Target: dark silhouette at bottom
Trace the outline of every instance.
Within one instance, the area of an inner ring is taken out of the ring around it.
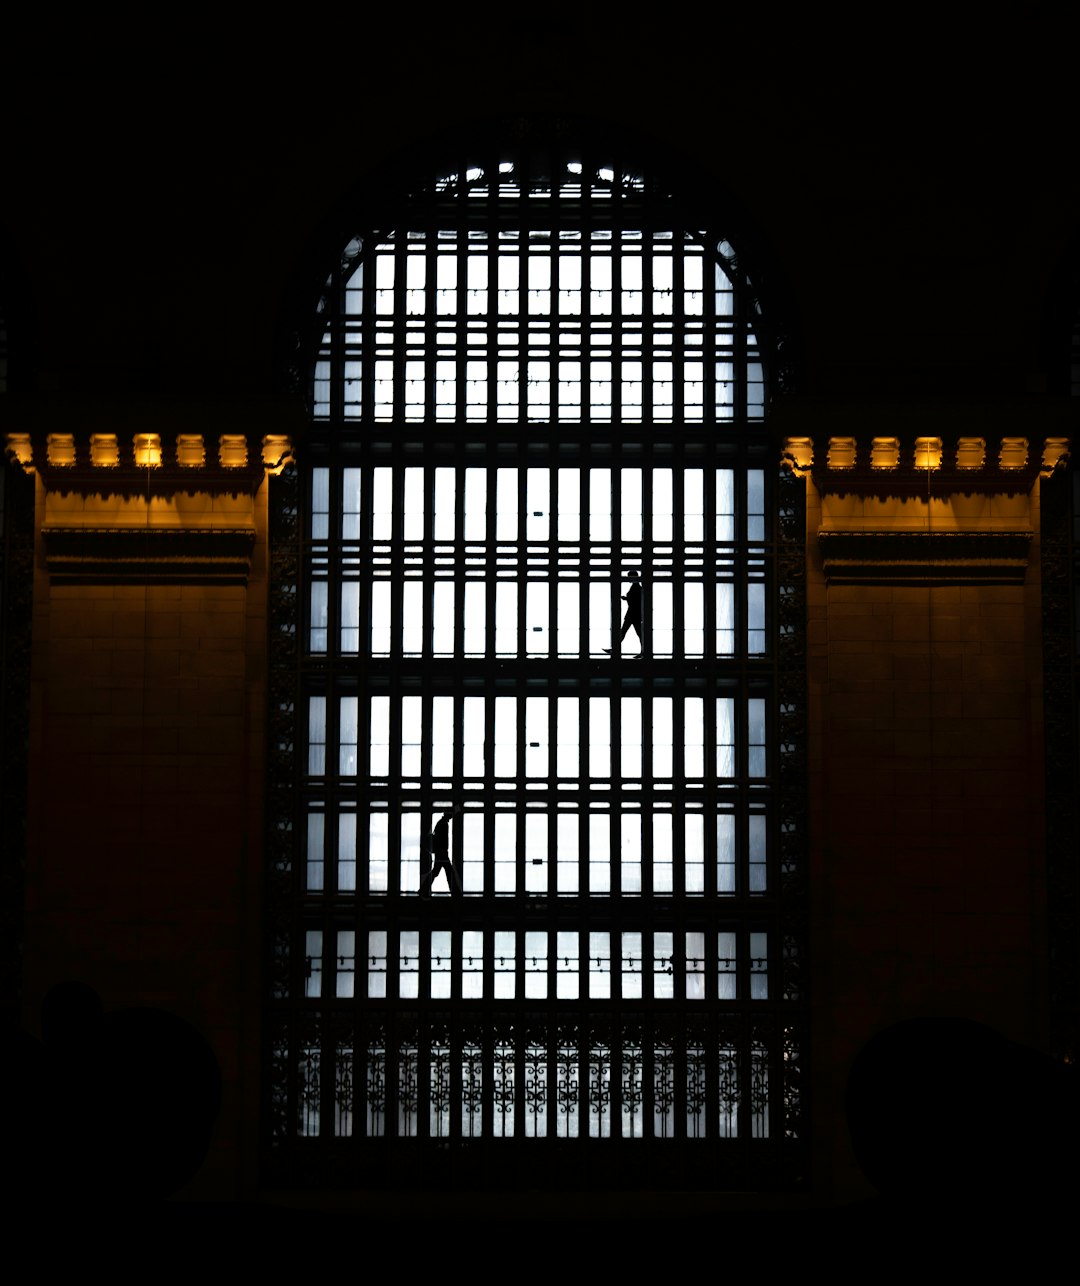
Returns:
[[[206,1156],[221,1097],[221,1070],[213,1050],[202,1035],[180,1017],[157,1008],[130,1008],[105,1012],[98,994],[85,984],[71,980],[50,990],[42,1006],[42,1043],[22,1032],[8,1033],[2,1044],[1,1082],[8,1107],[0,1133],[5,1194],[10,1201],[99,1203],[161,1200],[175,1192],[194,1176]]]
[[[847,1111],[853,1149],[863,1172],[884,1197],[903,1202],[915,1200],[946,1206],[975,1203],[1044,1204],[1076,1188],[1075,1157],[1080,1138],[1080,1085],[1074,1068],[1012,1041],[987,1026],[966,1019],[929,1017],[901,1022],[873,1036],[853,1062],[847,1090]]]

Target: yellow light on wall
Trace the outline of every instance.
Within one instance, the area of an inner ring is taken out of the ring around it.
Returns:
[[[930,470],[941,468],[942,452],[942,439],[938,437],[917,437],[915,441],[915,451],[914,455],[915,467]]]
[[[1052,472],[1059,462],[1068,457],[1070,444],[1070,439],[1063,437],[1048,437],[1044,443],[1042,461],[1042,468],[1045,473]]]
[[[72,467],[75,463],[75,447],[74,434],[49,434],[47,438],[47,456],[49,464],[54,467]]]
[[[871,468],[896,468],[899,462],[900,450],[899,438],[894,437],[874,437],[871,443]]]
[[[957,467],[961,469],[972,469],[984,467],[986,448],[985,438],[979,437],[960,437],[957,444],[956,461]]]
[[[31,467],[33,463],[33,449],[30,435],[26,433],[8,433],[5,439],[6,452],[12,456],[25,468]]]
[[[160,435],[147,433],[145,434],[136,434],[134,440],[134,455],[136,466],[141,467],[159,467],[161,463],[161,448]]]
[[[244,468],[247,463],[247,443],[244,435],[221,435],[219,442],[219,455],[220,463],[223,468]]]
[[[280,474],[284,467],[293,460],[291,439],[288,435],[280,434],[265,436],[262,441],[262,456],[263,464],[268,472],[275,475]]]
[[[854,437],[831,437],[828,442],[827,463],[830,469],[852,468],[855,464],[856,458],[856,441]]]
[[[1028,439],[1021,437],[1002,437],[999,457],[999,464],[1002,469],[1015,469],[1022,468],[1027,464],[1028,450]]]
[[[182,467],[200,468],[205,464],[205,446],[203,437],[199,434],[179,434],[176,441],[176,450],[177,464]]]
[[[90,447],[91,463],[96,467],[116,467],[119,462],[119,450],[117,436],[113,434],[92,434],[90,438]]]

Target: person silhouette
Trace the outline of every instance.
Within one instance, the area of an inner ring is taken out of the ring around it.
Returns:
[[[633,628],[639,640],[639,651],[644,652],[642,589],[639,571],[632,570],[627,573],[630,584],[627,593],[621,596],[627,605],[620,636],[620,647],[629,630]],[[610,652],[614,649],[605,649]]]
[[[430,869],[421,881],[419,895],[423,898],[430,898],[433,882],[440,872],[445,872],[449,888],[451,892],[461,895],[462,887],[449,855],[449,822],[455,817],[460,816],[463,810],[460,806],[442,814],[432,831],[430,839],[433,862]]]

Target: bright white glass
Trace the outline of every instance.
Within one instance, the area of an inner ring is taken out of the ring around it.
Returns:
[[[315,581],[310,586],[309,650],[313,653],[325,653],[327,649],[328,597],[328,584],[324,581]],[[346,587],[343,585],[343,596]],[[357,650],[355,646],[352,650]]]
[[[525,536],[527,541],[546,541],[549,535],[550,521],[550,470],[546,468],[529,468],[526,472],[526,511]]]
[[[612,619],[611,586],[603,582],[592,581],[589,585],[588,623],[589,635],[589,651],[593,654],[599,653],[612,645]]]
[[[621,496],[621,537],[623,541],[639,542],[642,538],[642,470],[634,468],[620,470]]]
[[[574,931],[561,931],[557,931],[556,998],[574,1000],[578,998],[580,986],[579,979],[579,958],[578,933]]]
[[[653,830],[653,867],[652,872],[653,894],[666,895],[673,893],[673,820],[670,813],[657,814],[652,818]]]
[[[356,888],[357,846],[357,818],[355,812],[344,812],[339,815],[338,828],[337,885],[338,892],[354,892]]]
[[[700,542],[704,540],[704,471],[700,469],[686,469],[683,476],[684,501],[683,506],[683,537],[688,542]]]
[[[673,470],[669,468],[661,468],[653,470],[652,481],[652,539],[657,542],[670,542],[673,538]]]
[[[495,648],[497,656],[516,655],[518,650],[517,631],[517,583],[512,581],[499,581],[495,588]]]
[[[705,861],[704,842],[704,816],[699,813],[688,813],[685,818],[683,864],[685,892],[689,895],[701,895],[704,891],[704,865]]]
[[[371,653],[375,656],[385,656],[391,652],[391,584],[386,581],[374,581],[371,586],[372,607],[371,612]]]
[[[449,581],[436,581],[433,587],[431,631],[432,639],[432,651],[434,656],[453,656],[455,649],[455,622],[454,601],[455,585]]]
[[[462,931],[462,960],[461,991],[462,999],[482,999],[483,992],[484,934],[480,931],[467,929]]]
[[[548,891],[548,819],[545,814],[526,812],[525,819],[525,888],[528,893],[543,893]]]
[[[580,539],[580,468],[559,468],[558,473],[558,529],[557,536],[560,541],[576,541]]]
[[[550,587],[546,581],[527,581],[526,586],[526,654],[546,656],[550,649],[549,610],[550,600]]]
[[[360,631],[359,627],[360,607],[360,584],[355,581],[344,581],[341,586],[340,650],[344,653],[356,654],[360,649]]]
[[[736,933],[722,930],[718,935],[718,1000],[737,1000],[736,943]]]
[[[357,739],[358,697],[341,697],[339,711],[339,774],[344,777],[356,776],[357,768]]]
[[[434,999],[449,999],[451,992],[451,935],[450,930],[431,930],[430,949],[430,971],[429,976],[430,996]]]
[[[402,929],[399,935],[399,997],[412,999],[418,997],[419,963],[419,930]]]
[[[525,936],[524,967],[525,998],[530,999],[544,999],[547,995],[547,933],[543,931],[526,931]]]
[[[493,954],[494,974],[494,999],[514,999],[516,992],[516,933],[512,930],[496,930],[494,934]]]
[[[389,773],[389,747],[390,701],[388,697],[380,696],[372,696],[370,706],[370,751],[369,772],[373,778],[386,777]]]
[[[593,894],[606,894],[610,892],[610,819],[608,815],[594,813],[589,815],[589,891]]]
[[[672,778],[673,772],[673,699],[666,697],[654,697],[652,703],[652,738],[653,772],[654,778]]]
[[[514,468],[498,468],[496,478],[496,539],[500,541],[515,541],[519,538],[518,523],[518,470]]]
[[[556,775],[561,778],[577,779],[579,768],[579,702],[577,697],[558,697],[557,701],[556,750]]]
[[[752,697],[747,700],[748,722],[748,774],[752,777],[764,777],[766,773],[766,742],[765,719],[765,699]]]
[[[338,930],[336,936],[336,965],[335,994],[336,998],[352,998],[354,994],[355,968],[355,930]]]
[[[684,701],[684,771],[687,778],[704,778],[704,698],[690,697]]]
[[[576,582],[560,582],[557,587],[557,651],[560,656],[577,656],[580,650],[580,630],[579,621],[580,599],[580,585]]]
[[[423,652],[424,636],[424,617],[423,586],[420,581],[406,581],[401,588],[402,596],[402,650],[405,655],[419,655]]]
[[[609,778],[611,765],[610,748],[611,733],[610,728],[610,699],[606,697],[589,697],[589,741],[588,745],[589,775],[594,778]]]
[[[481,582],[467,580],[464,590],[463,634],[465,654],[470,656],[483,655],[486,650],[487,631],[486,626],[486,586]]]
[[[606,931],[589,933],[589,998],[594,999],[609,999],[611,994],[610,970],[611,960],[610,933]]]
[[[420,859],[422,839],[422,815],[415,812],[406,812],[401,815],[401,839],[399,855],[399,892],[414,894],[418,891],[421,877],[420,870]],[[425,845],[429,842],[425,834],[422,841]]]
[[[750,940],[750,970],[751,1000],[768,1000],[768,953],[767,932],[751,932],[749,936]]]
[[[525,768],[526,776],[532,778],[547,777],[549,771],[548,756],[548,699],[544,697],[527,697],[525,703]]]
[[[686,656],[702,656],[704,649],[704,586],[699,582],[686,583],[684,590],[684,651]]]
[[[367,974],[368,982],[367,993],[370,998],[385,998],[387,994],[386,982],[387,948],[387,932],[383,930],[374,930],[368,932],[367,963]]]
[[[418,466],[411,466],[404,469],[403,508],[403,538],[407,541],[421,541],[424,537],[424,521],[425,515],[424,492],[424,469]]]
[[[648,624],[650,628],[654,655],[668,656],[672,654],[674,641],[673,620],[673,585],[669,582],[656,582],[649,589]]]
[[[622,995],[624,999],[640,999],[642,995],[642,936],[640,932],[622,932],[621,937],[621,975]]]
[[[326,698],[322,696],[313,696],[309,698],[308,760],[308,776],[321,776],[325,774],[326,749]]]
[[[484,541],[487,535],[487,470],[475,467],[465,469],[464,508],[464,537],[466,541]]]
[[[431,727],[431,777],[444,779],[452,777],[454,769],[454,698],[449,696],[434,696],[432,700]]]
[[[389,856],[388,815],[384,812],[373,812],[369,818],[368,851],[368,891],[374,893],[383,893],[388,890],[389,876]]]
[[[513,813],[496,813],[494,829],[494,870],[495,892],[499,894],[513,894],[517,888],[516,817]]]
[[[467,812],[456,821],[461,835],[461,865],[460,876],[464,893],[469,894],[481,894],[484,888],[484,815],[476,812]]]
[[[322,953],[323,935],[321,931],[308,930],[305,934],[305,953],[306,959],[305,982],[305,998],[319,998],[321,994],[322,966]]]
[[[403,778],[418,779],[421,772],[421,724],[422,698],[418,696],[404,696],[402,700],[401,741],[401,773]]]
[[[462,770],[464,777],[482,777],[484,773],[484,736],[485,702],[483,697],[467,697],[463,698],[463,716],[462,735],[463,747]]]
[[[452,541],[455,536],[456,502],[456,470],[447,466],[434,469],[434,499],[433,536],[436,541]]]
[[[590,475],[589,524],[589,538],[594,541],[610,541],[612,532],[611,521],[611,470],[607,468],[592,468],[588,471]]]
[[[733,895],[736,890],[735,867],[735,834],[734,815],[725,813],[717,816],[717,892],[722,895]]]
[[[685,984],[686,998],[690,1000],[703,1000],[705,996],[705,933],[700,931],[688,931],[685,935]]]
[[[642,821],[640,813],[626,814],[621,819],[620,831],[621,835],[620,874],[621,890],[623,894],[634,895],[641,893],[642,855]]]
[[[557,892],[562,895],[576,894],[579,890],[579,814],[559,813],[556,819],[556,840]]]
[[[324,887],[324,859],[325,817],[322,812],[310,812],[307,818],[306,869],[306,889],[310,892],[321,892]]]
[[[621,773],[624,778],[640,778],[642,773],[642,701],[639,697],[622,697],[620,706],[621,724]]]
[[[765,892],[767,887],[767,829],[765,815],[753,812],[748,819],[748,864],[749,892],[754,893]]]
[[[495,697],[494,737],[494,773],[496,777],[517,777],[517,699],[513,697]]]

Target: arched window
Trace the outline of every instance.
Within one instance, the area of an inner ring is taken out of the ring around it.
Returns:
[[[756,294],[723,230],[614,153],[495,147],[442,165],[352,236],[325,288],[299,499],[301,566],[296,865],[282,925],[272,1028],[272,1134],[275,1153],[354,1180],[564,1182],[570,1162],[580,1183],[684,1185],[790,1179],[799,1130],[797,958],[782,843],[776,448],[765,427],[766,387]]]

